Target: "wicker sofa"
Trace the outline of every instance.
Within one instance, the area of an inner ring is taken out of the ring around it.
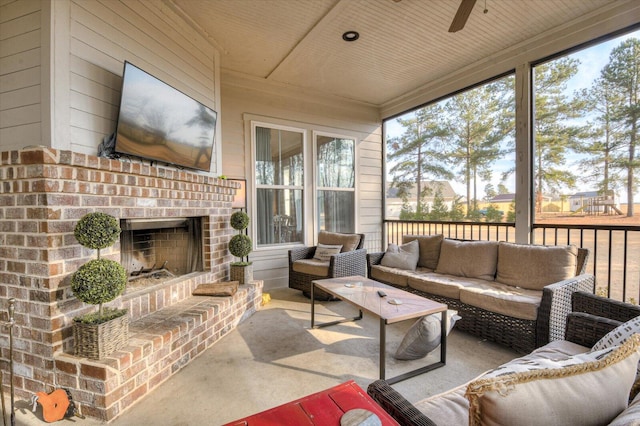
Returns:
[[[639,306],[612,300],[586,292],[573,292],[572,297],[572,312],[567,316],[566,339],[551,342],[527,355],[509,362],[494,370],[493,377],[500,377],[509,382],[510,387],[502,388],[500,398],[504,397],[503,409],[508,402],[507,397],[515,395],[521,383],[538,381],[541,386],[554,386],[558,382],[571,379],[584,380],[595,371],[582,365],[574,366],[563,366],[561,370],[576,369],[573,378],[568,374],[550,379],[540,370],[536,371],[533,379],[524,372],[508,374],[509,365],[531,364],[541,360],[559,360],[588,353],[594,345],[609,332],[623,323],[639,316],[640,312]],[[478,423],[478,418],[472,417],[476,411],[470,409],[471,390],[475,384],[482,384],[491,380],[484,374],[471,381],[441,394],[423,399],[412,404],[383,380],[378,380],[368,385],[367,393],[403,426],[466,425]],[[606,381],[607,385],[613,384],[614,391],[604,389],[605,383],[589,388],[572,383],[575,391],[555,394],[547,387],[546,393],[538,388],[542,401],[540,406],[533,405],[539,418],[537,424],[560,424],[549,418],[551,410],[545,410],[544,401],[555,398],[561,406],[572,406],[570,398],[584,398],[587,405],[594,404],[594,410],[602,410],[597,404],[610,393],[615,393],[616,384],[631,386],[620,390],[625,400],[619,413],[609,414],[609,419],[597,424],[625,425],[640,424],[640,398],[636,376],[637,361],[635,361],[622,377],[619,370]],[[496,417],[494,412],[492,418],[480,419],[481,423],[496,424]],[[589,399],[588,393],[592,391],[605,393],[596,398]],[[586,424],[575,417],[569,424]],[[626,409],[626,400],[633,401]],[[508,424],[523,424],[521,421]],[[602,362],[607,366],[614,363]],[[520,410],[512,409],[515,414]],[[529,399],[537,395],[528,395]],[[518,373],[521,378],[518,384]]]
[[[307,298],[311,296],[311,281],[326,278],[332,278],[357,275],[365,276],[367,268],[366,251],[364,247],[365,234],[350,234],[321,231],[318,235],[318,246],[297,247],[288,251],[289,275],[289,288],[300,289]],[[323,246],[336,248],[337,253],[320,258],[317,257],[318,248]],[[314,299],[319,300],[336,300],[333,296],[323,291],[314,291]]]
[[[447,239],[440,235],[421,236],[405,235],[401,247],[391,245],[386,252],[367,254],[368,277],[446,304],[452,309],[457,310],[462,318],[456,323],[456,328],[507,346],[521,353],[526,353],[553,340],[563,339],[566,317],[570,310],[570,295],[576,291],[594,292],[595,276],[585,273],[589,251],[575,246],[545,246],[486,241],[466,241]],[[413,256],[418,246],[418,261],[408,266],[403,262],[407,256]],[[389,263],[386,258],[394,260],[399,256],[402,261]]]

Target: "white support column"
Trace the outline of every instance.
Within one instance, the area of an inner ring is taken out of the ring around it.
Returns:
[[[70,134],[70,34],[70,12],[71,6],[69,0],[57,0],[52,2],[48,1],[42,1],[42,34],[43,39],[41,75],[42,83],[42,141],[43,145],[62,150],[69,150],[71,145]]]
[[[516,242],[521,243],[530,243],[532,239],[531,233],[533,218],[533,171],[532,166],[533,144],[532,128],[533,104],[531,66],[527,63],[516,66],[516,103],[515,107],[516,123],[515,135],[516,145],[516,197],[515,204]]]

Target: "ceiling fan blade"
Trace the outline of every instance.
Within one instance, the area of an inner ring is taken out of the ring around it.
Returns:
[[[462,0],[459,7],[448,31],[451,32],[456,32],[463,29],[469,17],[476,2],[476,0]]]

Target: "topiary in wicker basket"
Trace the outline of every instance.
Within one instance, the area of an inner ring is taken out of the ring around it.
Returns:
[[[230,223],[233,228],[240,232],[232,237],[229,242],[229,252],[236,257],[240,258],[240,261],[232,262],[230,266],[230,280],[239,281],[240,284],[244,284],[253,280],[253,274],[252,263],[248,260],[248,256],[252,250],[252,241],[250,237],[242,232],[248,227],[250,219],[248,215],[243,211],[239,211],[232,214],[230,219]],[[247,258],[246,262],[243,258]]]
[[[98,311],[74,318],[74,325],[73,329],[76,355],[95,359],[99,359],[120,348],[128,341],[128,318],[126,309],[104,309],[103,304],[114,300],[124,291],[127,281],[127,274],[125,268],[116,261],[100,258],[100,249],[108,247],[115,243],[120,234],[120,228],[117,219],[107,214],[97,212],[87,214],[79,221],[74,230],[74,234],[79,243],[89,248],[97,250],[97,259],[91,260],[80,267],[73,275],[71,279],[71,288],[75,296],[82,301],[89,304],[99,305]]]

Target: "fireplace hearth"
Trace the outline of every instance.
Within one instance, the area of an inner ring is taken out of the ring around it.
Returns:
[[[216,300],[191,295],[200,284],[221,282],[228,279],[229,263],[234,259],[226,248],[234,231],[228,224],[236,183],[204,174],[157,165],[121,161],[43,147],[32,148],[0,153],[0,251],[0,302],[16,298],[14,332],[19,338],[14,354],[17,374],[14,381],[16,397],[28,400],[36,392],[62,386],[69,389],[85,415],[109,421],[178,371],[257,309],[261,301],[261,281],[240,290],[231,298]],[[122,262],[133,279],[124,295],[108,305],[127,309],[134,334],[127,347],[100,362],[74,357],[72,327],[73,318],[96,309],[76,299],[70,289],[70,278],[79,266],[95,257],[95,251],[83,248],[74,237],[74,229],[79,219],[89,212],[103,212],[120,219],[123,233],[119,242],[101,251],[101,257]],[[6,352],[2,351],[0,363],[7,363]],[[154,285],[139,286],[145,280]]]

